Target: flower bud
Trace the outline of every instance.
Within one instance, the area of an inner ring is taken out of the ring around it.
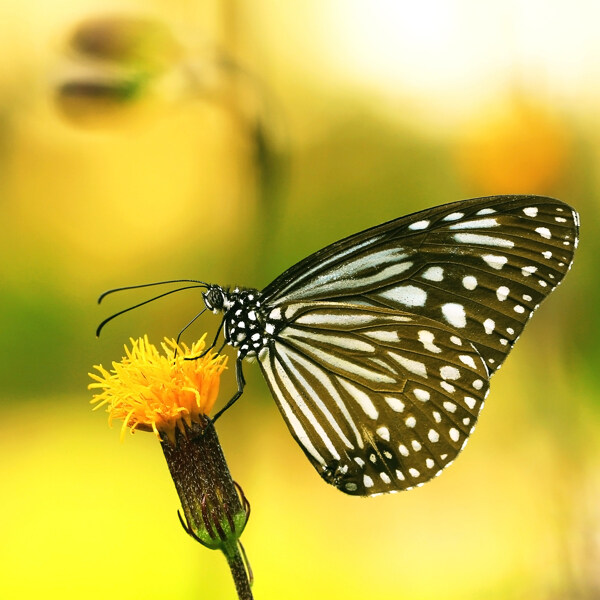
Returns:
[[[244,530],[248,517],[248,506],[245,500],[241,500],[228,468],[212,421],[205,417],[202,422],[194,422],[183,431],[177,429],[175,442],[165,436],[161,443],[164,455],[181,502],[185,519],[184,528],[195,539],[210,549],[220,549],[228,555],[237,548],[238,540]]]

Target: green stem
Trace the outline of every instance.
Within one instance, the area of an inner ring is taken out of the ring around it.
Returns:
[[[239,545],[236,545],[232,551],[225,553],[234,581],[239,600],[253,600],[247,569],[241,553]]]

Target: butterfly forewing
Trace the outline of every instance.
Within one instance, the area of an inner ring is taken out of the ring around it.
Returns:
[[[484,358],[491,373],[499,367],[532,313],[562,279],[570,267],[577,238],[577,214],[563,202],[549,198],[530,196],[501,196],[464,201],[440,206],[389,222],[332,244],[289,269],[264,290],[265,301],[274,306],[284,306],[293,302],[313,300],[382,306],[423,315],[451,326],[471,340]]]
[[[489,388],[489,378],[502,363],[533,312],[563,278],[570,267],[577,244],[578,216],[569,206],[555,199],[532,196],[498,196],[446,204],[385,223],[330,245],[291,267],[260,293],[266,312],[282,320],[270,326],[277,331],[259,358],[266,380],[292,433],[322,477],[346,493],[364,495],[407,489],[428,481],[454,460],[472,431]]]
[[[262,356],[261,365],[269,386],[292,433],[322,477],[346,493],[361,495],[403,490],[425,483],[453,461],[473,429],[488,389],[488,371],[479,354],[466,339],[460,337],[448,326],[423,317],[386,309],[316,302],[294,305],[287,310],[288,325],[280,335],[271,352]]]

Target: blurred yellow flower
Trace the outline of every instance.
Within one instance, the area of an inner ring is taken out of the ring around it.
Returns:
[[[131,349],[125,346],[126,356],[119,362],[114,362],[110,372],[101,365],[93,367],[99,372],[89,374],[94,381],[87,388],[103,390],[93,396],[92,402],[96,409],[106,405],[110,424],[115,419],[123,420],[122,437],[129,426],[132,432],[136,430],[153,431],[159,438],[164,434],[174,443],[176,428],[184,433],[184,425],[191,426],[192,422],[200,422],[202,416],[208,414],[214,405],[218,394],[221,374],[226,367],[227,358],[211,352],[194,360],[185,360],[201,355],[205,345],[205,335],[189,348],[184,343],[178,345],[175,340],[166,338],[162,345],[162,354],[145,336],[136,340],[131,338]]]

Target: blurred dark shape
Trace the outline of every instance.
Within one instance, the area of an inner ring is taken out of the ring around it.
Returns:
[[[172,32],[164,23],[150,18],[112,15],[89,19],[77,26],[69,40],[69,45],[75,52],[93,60],[106,61],[133,66],[155,73],[161,72],[177,61],[181,54],[181,47]]]
[[[134,99],[142,93],[143,87],[140,83],[132,80],[105,79],[107,80],[96,79],[88,81],[69,81],[60,85],[57,91],[57,96],[61,111],[75,121],[81,122],[101,113],[105,116],[122,110],[124,104]]]
[[[266,244],[270,237],[269,232],[276,228],[282,199],[286,195],[289,172],[288,141],[284,118],[268,87],[252,69],[243,64],[217,43],[206,44],[202,50],[192,49],[180,42],[169,25],[146,16],[106,15],[83,20],[68,32],[66,41],[67,55],[62,65],[62,72],[55,90],[55,103],[62,116],[73,126],[104,129],[144,125],[171,113],[173,107],[197,102],[218,107],[226,112],[234,125],[234,136],[245,143],[245,155],[243,159],[250,167],[251,178],[244,191],[244,200],[253,206],[252,245],[255,250],[255,265],[261,264],[269,250]]]
[[[104,126],[117,120],[121,122],[134,117],[134,107],[137,115],[144,114],[140,109],[143,104],[146,109],[150,104],[141,102],[160,99],[159,87],[164,76],[176,70],[182,61],[183,50],[172,31],[162,22],[150,18],[112,15],[88,19],[77,25],[67,39],[68,61],[63,67],[64,73],[56,89],[56,103],[63,116],[76,125],[95,126]]]

